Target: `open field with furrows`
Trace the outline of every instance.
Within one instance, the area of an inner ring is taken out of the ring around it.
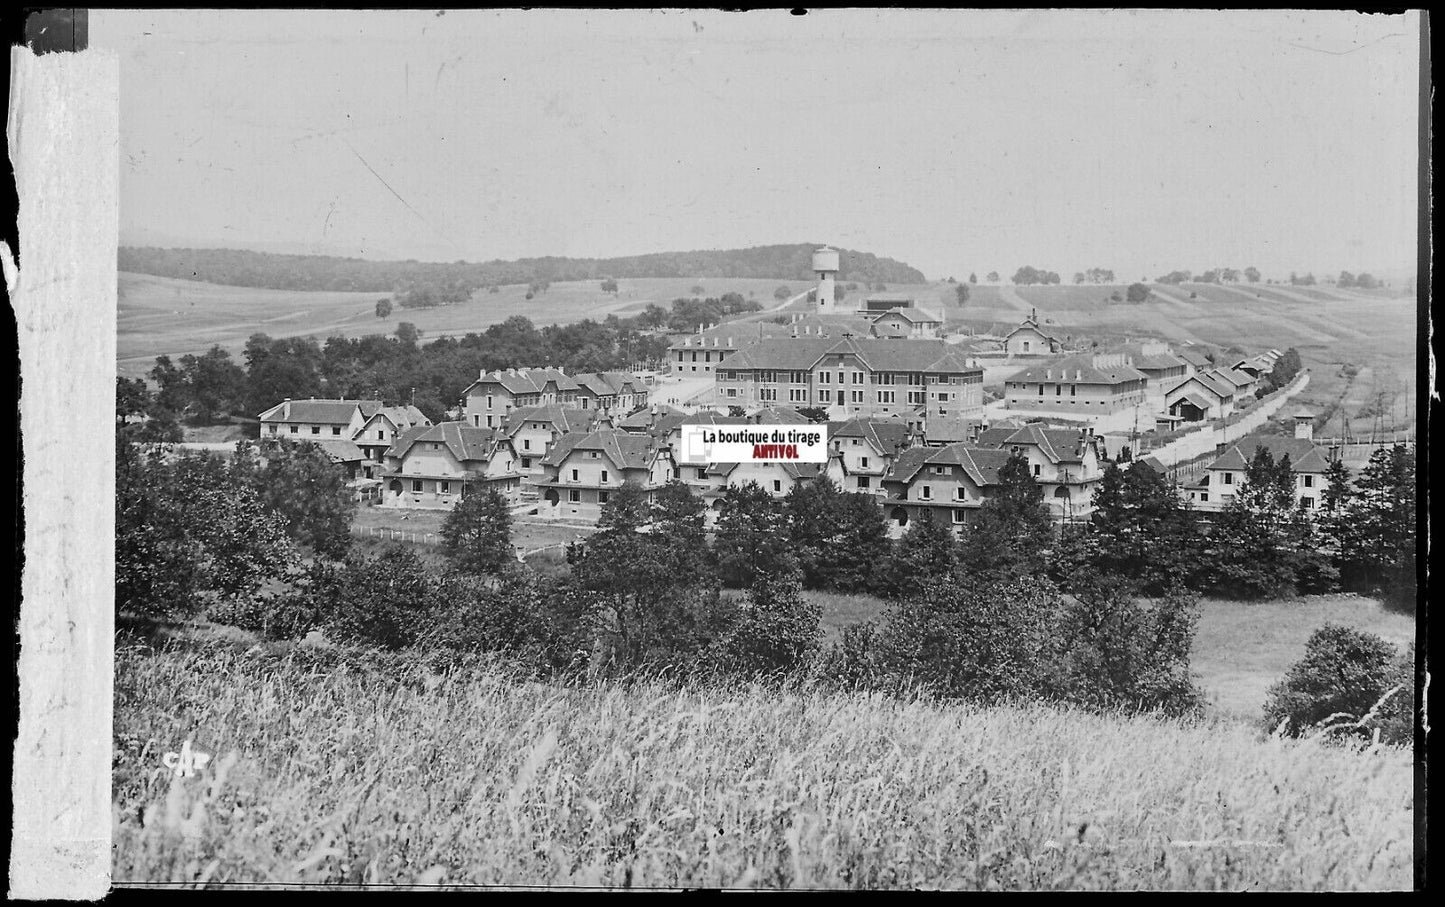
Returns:
[[[1384,609],[1377,600],[1350,595],[1333,595],[1255,603],[1204,599],[1190,663],[1215,718],[1252,723],[1259,721],[1269,686],[1283,677],[1291,666],[1303,656],[1308,635],[1326,623],[1341,624],[1374,633],[1403,649],[1414,638],[1415,624],[1412,618]],[[838,642],[846,626],[881,617],[888,604],[875,596],[806,592],[807,597],[821,609],[825,640]]]
[[[113,873],[114,883],[593,886],[620,887],[1317,890],[1406,889],[1412,878],[1412,774],[1408,753],[1391,749],[1363,755],[1313,742],[1269,739],[1246,727],[1095,715],[1038,706],[977,708],[800,687],[782,690],[751,684],[667,686],[641,681],[556,685],[531,682],[485,666],[437,673],[403,660],[366,655],[342,667],[335,651],[256,645],[239,633],[231,639],[154,651],[121,641],[115,663]],[[161,756],[187,741],[214,759],[195,778],[179,778],[161,768]]]
[[[673,298],[694,296],[690,288],[700,284],[708,297],[735,291],[770,307],[777,286],[787,286],[795,292],[808,288],[809,282],[776,280],[669,279],[619,280],[618,294],[602,293],[599,281],[558,283],[527,301],[525,285],[504,286],[496,293],[478,291],[469,302],[426,309],[396,309],[385,319],[375,318],[375,303],[390,293],[299,292],[225,286],[122,272],[119,276],[117,372],[124,376],[142,376],[150,370],[156,356],[203,352],[216,343],[238,355],[250,335],[260,331],[272,336],[315,336],[319,341],[333,335],[352,337],[392,332],[400,321],[411,321],[422,333],[423,341],[442,335],[480,331],[513,315],[524,315],[539,325],[636,314],[653,302],[668,308]]]

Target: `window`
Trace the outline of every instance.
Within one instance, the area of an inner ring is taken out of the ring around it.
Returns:
[[[521,465],[523,469],[527,469],[531,468],[531,458],[521,458]]]
[[[608,470],[603,469],[605,470],[601,470],[601,482],[605,483],[609,481],[609,475]]]
[[[431,445],[431,450],[435,451],[440,449],[440,444],[434,441]]]
[[[1202,502],[1209,502],[1209,497],[1208,492],[1201,492],[1199,495],[1199,500]]]
[[[773,480],[773,489],[775,493],[780,493],[782,489],[780,480]]]
[[[1315,501],[1313,497],[1301,497],[1301,506],[1305,509],[1313,509]]]
[[[698,480],[706,480],[706,469],[703,467],[699,467],[695,469],[695,478]]]
[[[1038,464],[1034,464],[1033,469],[1033,474],[1035,477],[1039,477],[1041,473],[1041,466]]]
[[[589,451],[588,454],[590,459],[600,459],[600,451]]]
[[[1303,476],[1303,484],[1305,488],[1313,488],[1314,486],[1313,482],[1314,476],[1307,474]]]
[[[821,389],[818,393],[818,398],[820,403],[831,403],[832,398],[830,389]]]
[[[938,393],[938,398],[939,402],[948,402],[949,398],[949,393]]]
[[[944,466],[934,466],[932,469],[933,473],[937,475],[946,475],[948,472],[948,467]]]
[[[864,402],[864,392],[860,390],[855,390],[851,392],[851,399],[853,403],[860,404]]]
[[[580,490],[576,489],[570,489],[568,495],[569,503],[580,503]]]
[[[808,384],[808,373],[805,371],[794,371],[790,373],[790,379],[792,383],[799,384]]]
[[[1070,388],[1071,392],[1070,397],[1077,397],[1077,385],[1071,385]]]
[[[883,404],[891,404],[895,402],[895,392],[891,391],[877,391],[878,403]]]
[[[412,487],[413,492],[421,492],[423,489],[423,484],[422,480],[414,480],[412,484],[413,488]]]
[[[727,388],[727,397],[732,398],[736,398],[738,393],[738,389],[734,388]]]
[[[952,512],[953,516],[952,517],[954,523],[959,524],[965,522],[965,510],[956,508]]]
[[[311,426],[311,434],[316,435],[320,434],[320,426]]]
[[[575,482],[579,480],[579,472],[576,468],[571,471],[571,481]]]
[[[862,372],[856,371],[853,374],[853,384],[860,385],[864,383],[864,376]]]
[[[523,439],[523,446],[524,450],[530,450],[530,439]]]
[[[868,468],[869,464],[869,458],[865,456],[860,458],[860,468]]]
[[[672,471],[672,478],[680,480],[681,478],[681,474],[682,472],[680,467],[674,467]]]
[[[1027,340],[1022,342],[1023,352],[1031,352],[1031,342]]]
[[[332,426],[332,436],[338,436],[342,433],[340,427]]]
[[[1062,396],[1062,385],[1060,384],[1055,386],[1056,388],[1056,396]]]
[[[1224,484],[1229,485],[1233,484],[1233,477],[1231,472],[1225,472],[1223,476],[1223,480]]]
[[[866,490],[870,488],[870,477],[866,476],[859,476],[857,479],[857,488],[860,490]]]
[[[794,388],[789,390],[789,402],[807,402],[807,389],[802,389]]]
[[[924,500],[931,500],[931,487],[928,485],[923,485],[920,489],[920,497]]]
[[[830,383],[830,372],[824,371],[820,372],[819,379],[820,383]]]
[[[493,397],[489,394],[486,399],[486,407],[489,409],[493,408]]]
[[[1044,387],[1041,382],[1038,386],[1038,395],[1043,397],[1044,393]]]
[[[293,425],[290,428],[290,433],[295,434],[299,432],[299,426]]]
[[[965,489],[961,486],[955,488],[954,499],[961,501],[966,499]]]
[[[609,493],[606,491],[599,491],[598,498],[599,504],[604,504],[608,503],[609,499]]]
[[[440,493],[445,494],[450,493],[450,481],[441,481],[439,484],[439,489]]]

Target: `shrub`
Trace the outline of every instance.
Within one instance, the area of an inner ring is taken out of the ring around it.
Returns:
[[[344,573],[325,630],[340,642],[369,644],[387,649],[401,649],[415,644],[425,633],[441,609],[440,583],[429,574],[417,555],[408,547],[393,544],[376,557],[354,556],[347,559]]]
[[[793,670],[805,664],[818,650],[821,640],[821,608],[803,598],[800,576],[795,571],[774,576],[759,576],[747,596],[746,603],[731,616],[735,623],[725,642],[725,664],[732,669],[750,673],[770,673]]]
[[[1286,676],[1270,689],[1264,712],[1265,724],[1271,731],[1287,721],[1286,731],[1294,736],[1322,725],[1340,725],[1340,718],[1360,719],[1369,713],[1389,687],[1392,663],[1396,656],[1394,647],[1376,635],[1340,625],[1327,624],[1312,634],[1306,645],[1304,658],[1292,666]],[[1367,737],[1368,729],[1357,727],[1346,732]]]
[[[1376,713],[1376,725],[1380,729],[1382,742],[1408,746],[1414,742],[1414,712],[1416,685],[1415,645],[1411,643],[1402,655],[1393,662],[1386,684],[1386,690],[1399,690],[1385,700]]]

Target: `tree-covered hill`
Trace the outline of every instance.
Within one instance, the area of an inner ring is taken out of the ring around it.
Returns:
[[[229,249],[163,249],[151,247],[120,247],[119,269],[129,272],[239,286],[287,290],[359,291],[397,293],[424,287],[453,298],[487,286],[525,283],[532,284],[610,278],[755,278],[799,280],[812,279],[811,255],[822,243],[758,246],[746,249],[667,252],[608,259],[548,257],[505,261],[436,263],[414,261],[380,261],[324,256],[288,255]],[[926,282],[923,273],[901,262],[863,252],[840,250],[841,280],[901,284]]]

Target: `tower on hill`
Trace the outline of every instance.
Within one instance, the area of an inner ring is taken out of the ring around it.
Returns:
[[[815,251],[812,258],[813,269],[818,278],[818,286],[815,294],[818,313],[835,311],[835,279],[839,269],[839,252],[826,246]]]

